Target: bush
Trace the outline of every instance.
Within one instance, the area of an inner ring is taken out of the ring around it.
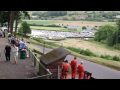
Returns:
[[[120,44],[117,44],[113,46],[114,48],[120,50]]]
[[[68,47],[66,48],[75,52],[80,53],[80,48],[78,48]]]
[[[85,50],[80,50],[80,54],[82,54],[88,56],[97,56],[91,52],[91,51],[87,49]]]
[[[64,26],[64,28],[67,28],[67,26]]]
[[[82,28],[82,30],[87,29],[84,25]]]
[[[106,40],[101,40],[100,42],[104,44],[106,44]]]
[[[97,56],[89,50],[88,49],[84,50],[83,50],[79,48],[68,47],[68,49],[69,49],[75,52],[79,53],[83,55],[90,56]]]
[[[113,56],[113,60],[118,61],[120,61],[120,58],[117,56]]]
[[[101,55],[100,57],[105,59],[112,60],[113,59],[112,56],[108,55]]]

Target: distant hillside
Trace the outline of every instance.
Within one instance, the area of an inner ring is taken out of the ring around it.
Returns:
[[[107,21],[105,20],[109,21],[113,21],[119,18],[120,16],[120,11],[29,11],[30,14],[32,19],[36,19],[39,20],[37,19],[44,20],[80,20],[95,21]]]

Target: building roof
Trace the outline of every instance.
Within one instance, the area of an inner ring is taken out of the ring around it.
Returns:
[[[42,56],[41,57],[40,59],[41,63],[45,65],[45,66],[48,65],[52,64],[64,58],[69,54],[71,53],[69,52],[65,49],[62,47],[58,47],[60,48],[55,49],[48,53]]]

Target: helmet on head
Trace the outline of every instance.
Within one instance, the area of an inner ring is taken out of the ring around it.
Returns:
[[[81,64],[83,64],[83,61],[80,61]]]

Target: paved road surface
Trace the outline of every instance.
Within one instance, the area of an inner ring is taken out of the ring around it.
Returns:
[[[97,64],[86,60],[80,59],[82,58],[77,58],[78,62],[82,61],[80,60],[84,61],[85,70],[86,70],[92,73],[94,78],[99,79],[120,79],[120,71],[115,70],[102,65]],[[73,58],[74,56],[73,55],[69,55],[65,58],[68,60],[69,60],[69,63]],[[41,46],[36,45],[36,47],[38,47],[40,51],[41,49],[41,53],[43,51],[43,47]],[[45,53],[46,53],[52,50],[53,49],[45,48]]]

